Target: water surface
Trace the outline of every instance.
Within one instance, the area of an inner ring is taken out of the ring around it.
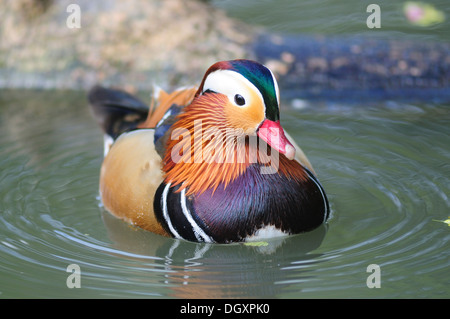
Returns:
[[[355,105],[305,104],[298,101],[284,101],[282,115],[284,126],[302,147],[312,162],[329,196],[333,215],[327,224],[312,232],[282,239],[270,240],[263,246],[197,244],[158,236],[129,226],[103,210],[98,199],[98,180],[102,154],[102,136],[89,111],[83,92],[40,91],[0,91],[0,297],[5,298],[26,297],[63,298],[83,297],[214,298],[226,297],[285,298],[345,298],[349,297],[414,298],[448,298],[450,290],[448,278],[450,227],[442,221],[449,217],[450,136],[449,105],[416,105],[391,102],[373,106]],[[69,289],[66,284],[69,264],[78,264],[81,270],[81,288]],[[369,264],[378,264],[381,270],[381,288],[368,288],[366,284]]]

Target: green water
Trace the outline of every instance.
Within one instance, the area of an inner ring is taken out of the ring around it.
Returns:
[[[432,4],[436,9],[445,14],[446,18],[442,23],[430,25],[423,27],[408,22],[403,11],[403,5],[408,1],[368,0],[352,0],[346,1],[322,0],[318,1],[308,0],[301,1],[291,0],[269,0],[265,1],[257,0],[214,0],[211,2],[218,7],[225,9],[231,16],[250,24],[258,25],[272,31],[281,33],[335,35],[360,35],[369,38],[375,37],[407,40],[450,40],[450,7],[447,0],[440,0],[422,1],[425,3]],[[367,28],[367,19],[373,11],[366,12],[369,4],[377,4],[380,9],[380,28]]]
[[[1,298],[22,297],[66,298],[73,297],[274,297],[280,298],[319,297],[447,298],[449,294],[449,254],[450,226],[435,220],[445,220],[449,215],[450,137],[450,118],[447,105],[382,105],[372,108],[310,106],[300,110],[291,109],[287,100],[282,120],[286,128],[301,145],[312,161],[329,196],[333,214],[327,225],[309,233],[269,242],[267,246],[222,245],[197,244],[165,238],[132,228],[104,212],[98,199],[98,178],[102,155],[102,137],[88,110],[83,93],[70,92],[2,91],[0,101],[0,181],[0,294]],[[81,288],[69,289],[66,284],[69,264],[78,264],[81,270]],[[366,284],[369,264],[378,264],[381,270],[381,288],[368,288]]]
[[[0,92],[0,298],[109,298],[113,297],[178,298],[242,298],[446,298],[450,297],[449,254],[450,227],[442,221],[450,217],[450,116],[448,104],[385,102],[369,103],[356,101],[355,106],[284,101],[281,117],[283,125],[310,158],[329,197],[332,215],[327,224],[310,233],[270,241],[262,246],[198,244],[165,238],[130,227],[104,211],[98,199],[98,182],[103,143],[101,134],[88,109],[84,92],[4,90]],[[321,10],[310,1],[231,1],[212,1],[242,20],[266,26],[275,31],[341,34],[370,32],[365,27],[365,4],[338,5],[331,1],[321,1]],[[384,22],[378,36],[442,40],[448,36],[448,24],[422,29],[405,24],[394,5],[387,8],[382,4]],[[80,288],[67,288],[67,266],[77,264],[81,271]],[[369,288],[367,267],[373,263],[380,267],[380,288]]]

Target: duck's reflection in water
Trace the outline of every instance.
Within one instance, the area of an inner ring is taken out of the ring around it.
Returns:
[[[158,276],[149,276],[151,285],[168,288],[167,297],[184,298],[272,298],[282,293],[284,289],[292,283],[310,279],[314,276],[308,272],[306,265],[320,262],[317,254],[311,253],[321,245],[327,231],[327,224],[323,225],[313,231],[295,236],[273,238],[268,240],[256,242],[228,244],[218,244],[196,243],[164,237],[135,228],[114,217],[107,212],[103,212],[102,216],[115,249],[128,253],[123,255],[133,259],[142,259],[141,269],[147,270]],[[134,263],[129,267],[137,267]]]

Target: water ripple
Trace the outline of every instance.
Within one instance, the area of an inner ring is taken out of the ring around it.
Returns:
[[[38,95],[24,112],[26,121],[16,118],[2,122],[0,138],[0,257],[0,289],[3,297],[175,297],[179,298],[308,297],[449,297],[448,279],[450,233],[448,225],[435,221],[447,219],[449,215],[450,125],[446,106],[425,107],[417,106],[422,112],[392,112],[388,109],[355,111],[342,114],[324,109],[285,112],[283,119],[288,130],[309,156],[329,197],[333,214],[327,224],[312,232],[287,238],[270,240],[259,246],[197,244],[163,237],[134,228],[116,219],[99,207],[98,194],[98,176],[101,159],[101,135],[86,109],[79,95],[51,102],[54,108],[42,109],[43,98],[47,104],[49,96]],[[66,287],[67,266],[74,263],[81,267],[83,290],[70,289]],[[379,264],[382,271],[382,289],[370,289],[366,287],[367,267],[371,264]],[[12,114],[13,104],[0,109],[3,114]],[[45,120],[32,122],[37,117]]]

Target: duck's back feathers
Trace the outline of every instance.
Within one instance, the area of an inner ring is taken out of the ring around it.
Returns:
[[[150,113],[146,121],[139,126],[139,128],[155,128],[154,142],[156,150],[162,159],[166,151],[167,143],[172,131],[173,125],[176,121],[179,115],[192,100],[197,90],[196,88],[191,88],[185,89],[181,88],[169,94],[160,89],[157,93],[155,101],[153,100]],[[154,107],[156,103],[158,107]]]
[[[150,108],[150,113],[146,121],[139,127],[144,128],[155,128],[166,115],[170,108],[175,105],[182,108],[186,106],[191,103],[197,91],[197,88],[193,87],[191,88],[181,88],[171,93],[170,94],[160,89],[156,93],[154,99]]]
[[[124,91],[95,86],[90,92],[88,96],[92,111],[110,143],[105,144],[105,155],[100,174],[100,194],[104,207],[115,216],[144,229],[163,235],[168,235],[157,221],[153,211],[153,202],[156,190],[163,180],[163,173],[161,169],[161,161],[165,148],[165,141],[171,132],[170,128],[177,114],[182,111],[184,106],[190,103],[197,89],[189,89],[179,90],[169,94],[161,90],[152,102],[151,107]]]
[[[125,91],[105,88],[100,86],[95,86],[90,91],[88,95],[88,99],[95,117],[98,123],[104,132],[106,134],[114,140],[122,133],[135,129],[141,123],[147,119],[149,111],[149,107],[143,102]]]
[[[159,123],[169,117],[167,113],[172,107],[177,109],[178,112],[192,101],[197,90],[196,88],[185,88],[179,89],[169,94],[162,90],[158,89],[150,106],[149,106],[136,97],[125,91],[116,89],[105,88],[101,86],[95,86],[88,92],[88,100],[95,117],[98,123],[105,133],[115,140],[121,134],[139,128],[155,128]],[[172,116],[176,113],[172,111]]]

